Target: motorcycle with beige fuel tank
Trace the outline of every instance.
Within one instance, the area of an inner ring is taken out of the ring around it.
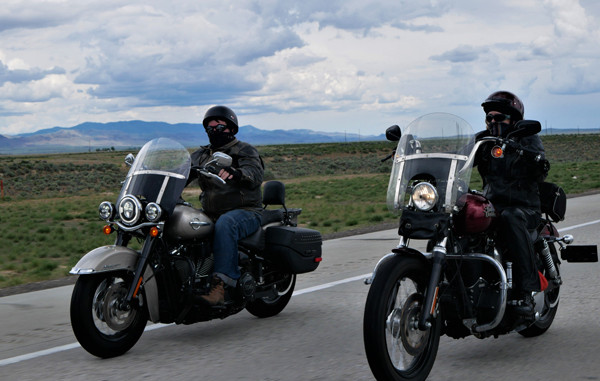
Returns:
[[[99,216],[108,224],[103,228],[106,234],[116,233],[115,244],[94,249],[81,258],[70,272],[79,276],[73,290],[70,307],[71,324],[76,337],[83,348],[93,355],[103,358],[118,356],[130,350],[142,335],[148,320],[154,323],[190,324],[229,316],[245,309],[255,316],[263,318],[276,315],[284,309],[293,294],[297,274],[315,271],[321,260],[322,237],[318,231],[297,227],[297,218],[302,210],[285,207],[285,188],[282,182],[270,181],[264,185],[262,227],[250,236],[238,242],[241,275],[236,288],[227,288],[225,305],[212,306],[199,302],[196,296],[208,291],[213,266],[212,241],[214,222],[206,214],[180,199],[191,169],[205,176],[214,177],[215,181],[224,181],[214,174],[219,168],[231,166],[231,157],[217,152],[206,166],[192,168],[189,152],[180,144],[170,139],[159,138],[146,143],[135,158],[130,154],[125,160],[131,166],[115,205],[107,200],[99,205]],[[135,241],[139,242],[136,249],[128,246]]]
[[[513,305],[516,301],[514,297],[512,261],[504,255],[496,237],[497,220],[494,207],[481,193],[469,189],[471,172],[476,154],[481,147],[483,154],[492,155],[492,160],[501,160],[509,150],[516,150],[523,163],[526,159],[543,164],[542,157],[519,146],[519,138],[532,135],[540,131],[540,123],[536,121],[520,121],[506,138],[476,135],[468,123],[459,117],[444,113],[434,113],[420,117],[407,126],[401,135],[399,126],[392,126],[385,132],[389,140],[397,141],[387,195],[389,209],[399,215],[399,245],[380,260],[367,282],[370,286],[364,311],[363,330],[365,350],[370,367],[377,380],[425,380],[433,366],[441,334],[457,339],[472,335],[481,339],[516,332],[525,337],[539,336],[550,328],[558,308],[561,279],[559,252],[562,259],[568,262],[598,262],[597,247],[593,245],[572,246],[573,236],[560,236],[553,223],[564,219],[567,198],[560,188],[550,183],[543,183],[539,189],[543,215],[537,229],[530,231],[542,288],[540,292],[531,293],[535,303],[534,315],[522,316]]]

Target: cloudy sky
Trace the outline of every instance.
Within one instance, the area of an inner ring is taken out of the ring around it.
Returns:
[[[11,135],[57,126],[70,127],[86,121],[101,122],[135,120],[200,123],[205,110],[212,104],[227,104],[238,113],[241,125],[250,124],[262,129],[308,128],[312,130],[378,134],[391,124],[404,125],[422,114],[438,111],[454,113],[468,120],[477,131],[482,128],[483,113],[479,104],[494,90],[511,90],[524,100],[526,118],[540,120],[546,128],[600,128],[600,3],[596,0],[506,0],[498,3],[478,0],[390,0],[370,3],[363,0],[183,0],[173,1],[151,0],[3,0],[0,10],[0,134]]]

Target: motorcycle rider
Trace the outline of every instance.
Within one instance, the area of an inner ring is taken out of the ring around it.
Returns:
[[[538,184],[544,180],[548,172],[549,165],[544,155],[544,150],[540,137],[536,135],[514,139],[519,147],[525,151],[521,155],[514,145],[507,147],[503,156],[499,158],[493,157],[491,153],[493,143],[484,144],[480,149],[475,163],[483,180],[484,194],[493,204],[499,217],[497,232],[498,243],[506,258],[513,262],[515,291],[512,298],[511,304],[517,313],[529,317],[534,313],[533,291],[540,291],[541,284],[535,260],[535,254],[529,232],[536,228],[541,220],[540,201]],[[504,137],[514,129],[516,122],[523,119],[524,109],[522,101],[515,95],[506,91],[498,91],[491,94],[482,104],[485,113],[486,130],[477,134]]]
[[[203,176],[191,170],[188,184],[197,178],[202,191],[200,199],[204,212],[216,221],[213,242],[214,268],[210,292],[205,295],[200,295],[199,298],[210,305],[224,304],[225,287],[235,287],[241,274],[238,267],[238,252],[237,241],[252,234],[261,226],[261,185],[263,180],[264,166],[256,148],[249,144],[238,140],[235,136],[239,129],[237,116],[230,108],[223,106],[215,106],[208,109],[204,115],[203,124],[211,144],[201,147],[191,155],[193,166],[202,166],[211,159],[214,152],[221,152],[233,157],[232,166],[218,169],[218,176],[227,182],[224,184],[216,179]]]

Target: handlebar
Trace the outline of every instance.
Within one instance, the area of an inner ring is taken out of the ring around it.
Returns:
[[[215,173],[210,171],[216,171],[216,168],[213,167],[209,165],[206,165],[202,167],[198,166],[193,166],[192,169],[197,171],[200,174],[207,177],[211,177],[216,179],[220,181],[221,183],[226,184],[226,181],[220,177]]]

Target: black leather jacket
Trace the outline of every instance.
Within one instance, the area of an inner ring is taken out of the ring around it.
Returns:
[[[218,151],[230,155],[233,160],[232,167],[241,171],[241,178],[237,181],[229,180],[225,185],[216,179],[199,175],[193,169],[188,180],[188,184],[197,178],[202,191],[200,198],[203,210],[214,219],[228,211],[235,209],[247,209],[259,212],[262,208],[261,184],[263,180],[264,166],[256,148],[247,143],[235,139],[231,142],[214,150],[209,145],[201,147],[191,155],[193,166],[201,166],[211,159],[214,152]]]
[[[539,183],[543,182],[548,173],[549,165],[545,158],[544,147],[538,135],[534,135],[516,139],[516,145],[507,147],[502,158],[495,158],[490,154],[494,144],[490,142],[482,145],[477,154],[475,163],[483,180],[483,194],[499,209],[510,206],[523,207],[540,212]],[[519,153],[519,149],[524,149],[524,153]],[[542,155],[536,160],[537,155]]]

